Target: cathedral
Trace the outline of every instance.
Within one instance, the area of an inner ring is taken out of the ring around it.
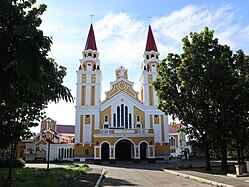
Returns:
[[[105,99],[101,102],[101,86],[102,82],[101,63],[99,59],[99,52],[97,48],[93,26],[91,23],[87,38],[85,48],[82,53],[83,57],[80,61],[80,65],[77,71],[77,78],[76,107],[74,155],[74,160],[93,159],[97,161],[104,160],[114,161],[117,160],[143,160],[168,159],[170,153],[168,120],[168,116],[164,114],[161,110],[157,109],[158,99],[152,83],[158,76],[158,70],[160,62],[159,58],[159,54],[150,24],[149,26],[146,44],[141,65],[140,76],[140,91],[138,92],[133,89],[133,83],[128,78],[128,70],[121,66],[112,72],[116,74],[116,80],[110,83],[110,89],[106,93]]]
[[[106,93],[105,99],[101,101],[101,86],[102,82],[101,67],[93,27],[91,23],[85,47],[82,53],[83,57],[80,61],[80,65],[77,71],[77,81],[75,125],[63,125],[57,124],[55,120],[48,118],[42,121],[40,133],[34,135],[32,139],[19,142],[17,146],[17,157],[25,158],[25,160],[61,160],[78,161],[93,160],[97,162],[104,160],[114,161],[117,160],[133,160],[138,163],[141,160],[147,160],[153,162],[157,159],[168,159],[171,151],[176,149],[177,143],[170,145],[169,140],[169,135],[168,116],[158,109],[157,110],[158,99],[152,83],[158,76],[158,70],[160,62],[159,55],[151,27],[149,25],[146,44],[140,71],[140,92],[133,90],[133,83],[128,78],[128,70],[121,66],[112,72],[116,74],[116,80],[110,83],[110,89]],[[175,137],[176,142],[180,139]]]

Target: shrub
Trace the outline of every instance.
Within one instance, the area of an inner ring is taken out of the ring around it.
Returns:
[[[25,165],[25,161],[23,159],[19,158],[15,158],[14,160],[13,158],[12,165],[12,166],[17,168],[18,167],[24,167]],[[0,167],[9,167],[10,165],[10,160],[0,160]]]

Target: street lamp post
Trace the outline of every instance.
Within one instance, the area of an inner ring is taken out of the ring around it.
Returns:
[[[42,133],[43,139],[44,137],[47,141],[48,143],[48,147],[47,162],[47,170],[49,170],[50,158],[50,147],[51,141],[55,138],[53,137],[57,136],[57,134],[55,131],[52,135],[52,137],[46,137],[45,133],[43,131]]]

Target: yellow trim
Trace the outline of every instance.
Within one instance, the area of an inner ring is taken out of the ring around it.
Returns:
[[[144,102],[144,89],[142,87],[141,92],[141,101]]]
[[[150,129],[153,129],[153,124],[152,115],[150,115]]]
[[[159,115],[154,115],[154,124],[159,124]]]
[[[95,86],[91,86],[91,97],[90,95],[91,99],[91,105],[95,105]]]
[[[82,86],[81,100],[81,105],[85,105],[85,100],[86,100],[85,96],[86,94],[86,90],[85,86]]]
[[[94,74],[92,74],[91,77],[91,83],[95,83],[96,79],[96,75]]]
[[[80,142],[82,142],[83,138],[83,116],[85,115],[80,115]]]
[[[153,87],[151,86],[149,86],[149,105],[153,106],[154,104],[153,90]]]
[[[150,156],[153,156],[153,147],[150,147]]]
[[[96,142],[97,144],[97,141],[99,146],[103,141],[107,142],[106,141],[110,143],[113,146],[115,143],[117,141],[123,138],[115,137],[95,137],[94,140],[94,145],[97,145]],[[154,144],[154,138],[152,137],[129,137],[131,138],[127,138],[131,140],[135,143],[136,147],[141,141],[147,141],[147,142],[149,145],[151,141],[152,145]]]
[[[96,158],[99,158],[100,157],[100,153],[99,155],[100,149],[98,148],[96,148],[96,156],[95,154]]]
[[[94,138],[94,136],[93,138],[94,132],[95,126],[94,128],[95,122],[95,115],[92,115],[92,142]]]
[[[161,128],[162,138],[162,142],[165,142],[164,135],[165,131],[164,133],[164,115],[161,115]]]
[[[86,83],[86,75],[84,73],[82,76],[82,83]]]
[[[135,99],[139,102],[142,103],[138,98],[138,94],[135,90],[134,92],[132,85],[129,84],[124,81],[120,80],[122,81],[120,81],[113,85],[111,89],[108,91],[106,95],[107,95],[107,99],[105,100],[108,100],[113,97],[119,93],[123,91],[124,92],[126,93]]]

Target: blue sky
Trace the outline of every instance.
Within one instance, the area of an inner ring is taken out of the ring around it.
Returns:
[[[45,35],[52,37],[53,43],[52,49],[49,55],[60,65],[67,67],[67,75],[64,80],[64,84],[72,90],[72,94],[75,95],[76,89],[76,71],[79,66],[79,59],[82,58],[82,51],[84,48],[91,20],[89,15],[94,13],[93,23],[102,72],[102,95],[104,98],[104,92],[110,89],[109,83],[115,80],[115,69],[122,65],[128,69],[128,76],[129,80],[134,82],[134,87],[138,92],[140,88],[139,85],[140,67],[143,57],[146,40],[149,21],[147,17],[151,16],[150,22],[160,55],[160,59],[164,59],[169,52],[177,53],[181,53],[182,49],[182,44],[181,39],[192,31],[201,31],[206,26],[215,31],[215,37],[219,38],[219,43],[229,45],[234,52],[241,48],[249,55],[249,1],[245,0],[226,0],[221,1],[213,0],[204,1],[200,0],[176,0],[174,1],[166,0],[82,0],[37,0],[37,4],[47,4],[48,8],[42,17],[43,22],[40,28],[42,29]],[[60,124],[74,124],[75,118],[75,114],[74,103],[66,103],[62,101],[57,104],[51,103],[46,111],[48,116],[54,119]]]

